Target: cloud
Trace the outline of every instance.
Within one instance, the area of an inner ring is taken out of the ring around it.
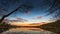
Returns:
[[[28,21],[28,20],[21,18],[17,18],[19,17],[15,18],[17,22],[18,21],[20,22],[24,22]]]
[[[32,12],[29,10],[28,9],[27,14],[30,14]]]
[[[36,16],[32,19],[38,19],[42,18],[42,16]]]
[[[12,20],[6,19],[4,19],[4,22],[27,22],[28,20],[22,18],[18,18],[18,17]]]
[[[28,10],[23,14],[29,15],[31,12],[32,11]]]

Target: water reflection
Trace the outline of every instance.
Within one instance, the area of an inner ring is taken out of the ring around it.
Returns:
[[[12,28],[7,31],[6,31],[1,34],[57,34],[49,31],[48,31],[38,28],[30,28],[22,27],[20,28]]]

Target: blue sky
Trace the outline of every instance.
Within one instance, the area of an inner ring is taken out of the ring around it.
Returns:
[[[45,22],[46,20],[46,22],[50,20],[50,18],[54,15],[44,16],[48,13],[46,11],[50,8],[51,4],[46,0],[9,0],[3,1],[5,0],[0,0],[0,9],[4,10],[0,12],[0,17],[9,13],[15,9],[20,5],[21,6],[23,4],[29,4],[27,5],[32,4],[30,5],[34,8],[32,8],[26,12],[24,11],[27,10],[26,8],[22,7],[22,9],[15,12],[11,15],[8,17],[7,18],[12,20],[16,18],[20,18],[25,19],[31,22],[43,22],[41,21]],[[54,0],[48,0],[52,3]]]

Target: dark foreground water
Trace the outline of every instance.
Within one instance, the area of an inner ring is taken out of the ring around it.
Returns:
[[[48,31],[38,28],[27,28],[24,27],[20,28],[12,28],[0,34],[58,34],[56,33],[55,33]]]

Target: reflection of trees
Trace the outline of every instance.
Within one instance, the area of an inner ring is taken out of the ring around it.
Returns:
[[[0,24],[0,33],[1,33],[10,29],[10,24],[8,24],[2,23],[4,24]]]
[[[54,32],[58,34],[60,33],[60,27],[59,23],[60,25],[60,20],[56,20],[58,21],[54,22],[42,25],[39,27],[41,28],[48,31]]]

